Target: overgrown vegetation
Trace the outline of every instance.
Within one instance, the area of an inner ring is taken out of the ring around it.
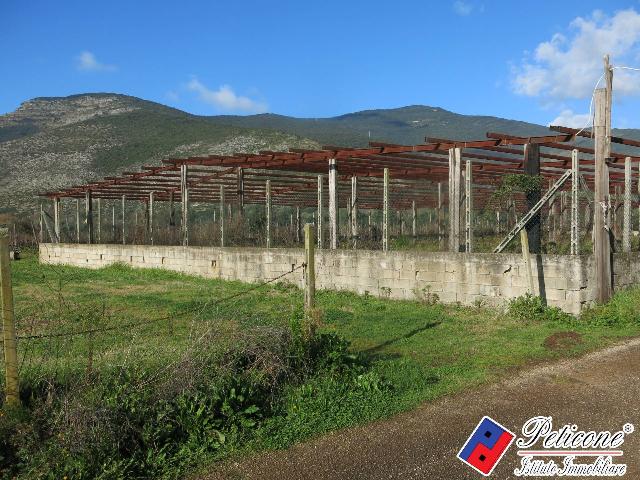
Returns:
[[[0,411],[0,465],[2,478],[178,478],[188,471],[227,457],[268,448],[281,448],[324,432],[385,417],[439,397],[492,380],[530,362],[576,354],[640,333],[640,289],[618,293],[610,304],[589,309],[579,320],[543,304],[538,298],[529,296],[514,300],[505,313],[479,304],[472,307],[440,304],[435,291],[417,291],[417,301],[391,301],[380,291],[361,296],[343,292],[318,292],[318,313],[307,317],[301,314],[302,293],[289,283],[275,284],[223,304],[214,301],[247,290],[246,284],[202,279],[159,270],[136,270],[120,265],[94,271],[68,267],[39,265],[32,255],[14,264],[15,294],[20,336],[84,331],[93,328],[114,328],[104,333],[19,341],[23,409]],[[545,339],[563,332],[576,332],[582,341],[559,349],[546,348]]]

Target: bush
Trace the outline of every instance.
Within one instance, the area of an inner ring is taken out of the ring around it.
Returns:
[[[546,305],[541,297],[527,293],[523,296],[517,297],[511,300],[508,305],[508,313],[517,320],[524,321],[552,322],[559,323],[570,323],[574,321],[574,317],[569,314],[564,312],[557,307],[550,307]]]
[[[291,322],[290,328],[261,327],[235,334],[232,343],[212,336],[173,365],[152,372],[130,366],[92,373],[90,377],[57,385],[50,381],[23,388],[25,408],[0,411],[0,478],[109,478],[173,478],[205,455],[214,458],[247,441],[265,421],[286,410],[291,391],[303,390],[306,383],[317,384],[323,376],[353,391],[374,392],[386,387],[384,381],[370,372],[360,357],[348,353],[348,342],[333,333],[315,333],[315,322],[298,313]]]

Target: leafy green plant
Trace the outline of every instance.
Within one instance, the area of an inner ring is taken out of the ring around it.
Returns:
[[[570,323],[575,320],[572,316],[564,312],[557,307],[551,307],[546,304],[540,296],[535,296],[529,293],[511,300],[508,305],[508,313],[517,320],[524,321],[552,322],[561,323]]]

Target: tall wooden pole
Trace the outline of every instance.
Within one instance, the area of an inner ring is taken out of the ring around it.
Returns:
[[[266,223],[266,248],[271,248],[271,234],[272,212],[271,184],[270,180],[266,180],[265,189],[265,197],[266,205],[265,203]]]
[[[338,243],[338,205],[337,168],[336,159],[329,159],[329,223],[330,245],[330,249],[337,249]]]
[[[623,215],[623,252],[631,252],[631,190],[632,186],[631,175],[631,157],[625,157],[625,181]]]
[[[5,376],[5,384],[6,404],[16,406],[20,404],[19,393],[18,361],[16,344],[17,342],[15,324],[13,294],[11,280],[11,270],[10,261],[8,228],[0,228],[0,304],[2,319],[2,327],[4,354]]]
[[[605,57],[606,89],[597,89],[594,94],[595,112],[593,130],[595,139],[594,144],[595,155],[594,230],[594,245],[596,292],[596,301],[602,303],[606,302],[612,297],[610,227],[608,223],[608,208],[609,182],[608,167],[606,163],[607,159],[610,155],[610,89],[612,73],[608,61],[608,57]]]
[[[451,148],[449,151],[449,252],[460,252],[460,203],[461,191],[460,187],[461,169],[461,148]]]
[[[383,214],[382,237],[382,247],[383,251],[388,251],[389,247],[389,169],[384,167],[383,182]]]
[[[318,184],[317,207],[317,213],[316,217],[317,229],[317,247],[322,250],[323,246],[323,175],[319,174],[318,177]]]
[[[312,311],[315,305],[315,263],[314,240],[314,229],[312,224],[305,224],[304,229],[305,251],[305,261],[306,265],[305,274],[304,305],[305,309],[309,314]]]
[[[575,255],[579,254],[579,221],[578,217],[579,209],[579,200],[578,196],[579,188],[579,153],[577,149],[572,150],[572,189],[571,212],[571,254]]]

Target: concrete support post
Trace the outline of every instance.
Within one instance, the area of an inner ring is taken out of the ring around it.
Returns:
[[[412,202],[412,209],[411,207],[412,215],[412,236],[415,242],[417,235],[417,216],[416,203],[414,199]]]
[[[98,198],[96,199],[97,203],[97,242],[101,244],[101,235],[102,217],[101,210],[102,212],[101,205],[101,200],[102,199]]]
[[[237,167],[237,195],[238,211],[242,219],[244,216],[244,169],[241,167]]]
[[[43,223],[44,211],[43,205],[44,204],[40,203],[39,227],[39,233],[38,242],[43,244],[44,240],[44,227]],[[52,242],[54,242],[55,244],[55,242],[52,238]]]
[[[0,228],[0,313],[2,317],[2,328],[5,372],[5,393],[7,405],[16,406],[20,404],[19,393],[18,361],[17,354],[17,341],[15,324],[13,294],[12,290],[10,256],[9,249],[9,236],[7,228]]]
[[[382,237],[382,247],[383,251],[388,251],[389,247],[389,169],[384,167],[383,182],[383,214]]]
[[[350,209],[351,231],[352,245],[355,250],[357,245],[358,229],[358,215],[357,182],[357,176],[352,176],[351,181],[351,197]]]
[[[533,144],[529,143],[524,145],[524,170],[525,174],[538,177],[540,174],[540,148],[539,144]],[[540,253],[541,249],[541,220],[540,213],[537,213],[525,226],[528,238],[528,243],[531,253]],[[539,201],[541,197],[541,190],[535,190],[526,193],[527,211],[532,209]]]
[[[266,208],[266,248],[271,248],[271,226],[272,208],[271,189],[271,185],[270,180],[266,180],[265,190]]]
[[[460,252],[460,209],[461,191],[460,187],[461,171],[461,148],[451,148],[449,151],[449,252]]]
[[[54,213],[54,230],[56,238],[56,243],[60,241],[61,232],[60,227],[60,197],[55,197],[53,201]],[[639,188],[640,191],[640,185]]]
[[[85,216],[87,227],[87,244],[94,244],[93,217],[93,208],[92,193],[90,189],[85,192]]]
[[[154,245],[154,221],[153,223],[154,217],[154,193],[152,190],[149,194],[148,207],[148,227],[149,241],[151,245]]]
[[[80,244],[80,203],[79,205],[80,200],[76,198],[76,242]]]
[[[572,152],[572,187],[571,210],[571,254],[575,255],[579,254],[579,221],[578,217],[579,209],[579,200],[578,196],[579,188],[579,153],[577,149],[573,149]]]
[[[315,305],[315,266],[314,237],[314,228],[312,224],[305,224],[304,229],[305,251],[305,278],[304,301],[304,305],[306,313],[311,313]]]
[[[220,196],[219,215],[220,237],[220,246],[223,247],[225,246],[225,210],[224,212],[225,206],[225,190],[224,185],[220,184]]]
[[[317,207],[316,223],[317,225],[317,247],[322,250],[323,246],[323,175],[319,174],[318,177],[318,184]]]
[[[180,166],[181,180],[180,186],[181,194],[181,227],[182,245],[187,247],[189,239],[188,216],[188,167],[185,163]]]
[[[112,204],[112,242],[115,243],[116,241],[116,219],[115,208],[115,204]]]
[[[122,211],[121,219],[122,223],[122,245],[126,244],[126,235],[125,214],[126,200],[126,196],[123,194],[121,199]]]
[[[337,168],[336,159],[329,159],[329,223],[330,245],[330,249],[337,249],[338,243],[338,205]]]
[[[443,216],[443,203],[442,182],[438,182],[437,217],[437,228],[439,248],[441,252],[444,248],[444,239]]]
[[[623,252],[631,252],[631,190],[632,186],[631,177],[631,157],[625,157],[625,181],[623,215]]]
[[[593,130],[595,139],[594,143],[595,157],[595,185],[594,202],[595,206],[594,219],[594,248],[595,270],[595,298],[597,302],[602,303],[606,302],[612,297],[612,284],[610,230],[608,223],[608,208],[609,182],[608,167],[606,163],[607,159],[610,155],[610,90],[612,73],[606,56],[605,63],[606,89],[596,89],[594,96],[595,111]]]
[[[472,180],[472,164],[470,159],[466,159],[465,178],[465,252],[469,253],[473,251],[473,203]]]

